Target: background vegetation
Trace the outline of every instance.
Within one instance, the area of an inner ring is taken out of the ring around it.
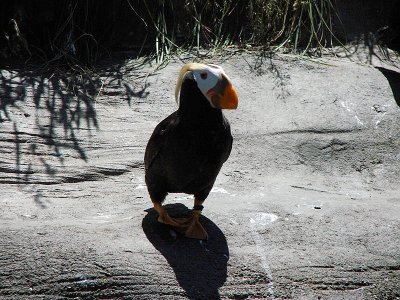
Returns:
[[[154,55],[161,61],[171,52],[181,49],[198,51],[202,48],[219,49],[232,45],[244,48],[255,47],[267,48],[274,47],[305,53],[345,42],[345,29],[337,12],[335,0],[146,0],[7,0],[2,0],[0,4],[0,59],[24,61],[40,61],[48,64],[69,65],[77,63],[92,65],[102,58],[120,50],[128,50],[135,55]],[[374,7],[378,7],[376,3],[386,1],[375,1]]]

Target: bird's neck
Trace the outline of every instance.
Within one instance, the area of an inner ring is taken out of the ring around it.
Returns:
[[[196,124],[204,126],[210,125],[212,126],[223,121],[223,117],[222,112],[220,109],[213,108],[208,101],[197,87],[197,84],[193,81],[186,82],[183,85],[180,94],[180,103],[178,113],[180,120],[188,124]]]

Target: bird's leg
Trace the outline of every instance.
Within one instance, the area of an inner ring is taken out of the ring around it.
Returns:
[[[192,215],[186,231],[185,232],[185,236],[189,238],[191,238],[203,240],[208,239],[208,234],[200,223],[199,220],[203,207],[202,204],[205,201],[201,201],[196,199],[194,201],[194,206],[192,210]]]
[[[182,225],[178,220],[171,217],[169,215],[165,208],[158,202],[153,202],[154,208],[158,213],[158,215],[159,213],[158,222],[170,225],[176,227],[182,227]]]

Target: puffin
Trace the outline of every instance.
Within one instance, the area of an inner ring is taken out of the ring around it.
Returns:
[[[188,63],[181,68],[175,90],[175,98],[179,108],[158,124],[155,128],[148,142],[144,155],[145,180],[150,198],[158,215],[158,222],[172,226],[189,238],[204,240],[208,239],[208,234],[199,221],[203,208],[203,204],[211,190],[222,166],[227,160],[231,152],[233,139],[231,133],[230,125],[221,109],[236,109],[238,105],[238,96],[229,78],[221,67],[214,64]],[[182,193],[194,195],[194,204],[190,217],[175,218],[171,217],[162,205],[168,193]]]

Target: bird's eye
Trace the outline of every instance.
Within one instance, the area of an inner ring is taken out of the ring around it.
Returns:
[[[207,79],[208,74],[206,73],[201,73],[200,76],[203,80]]]

